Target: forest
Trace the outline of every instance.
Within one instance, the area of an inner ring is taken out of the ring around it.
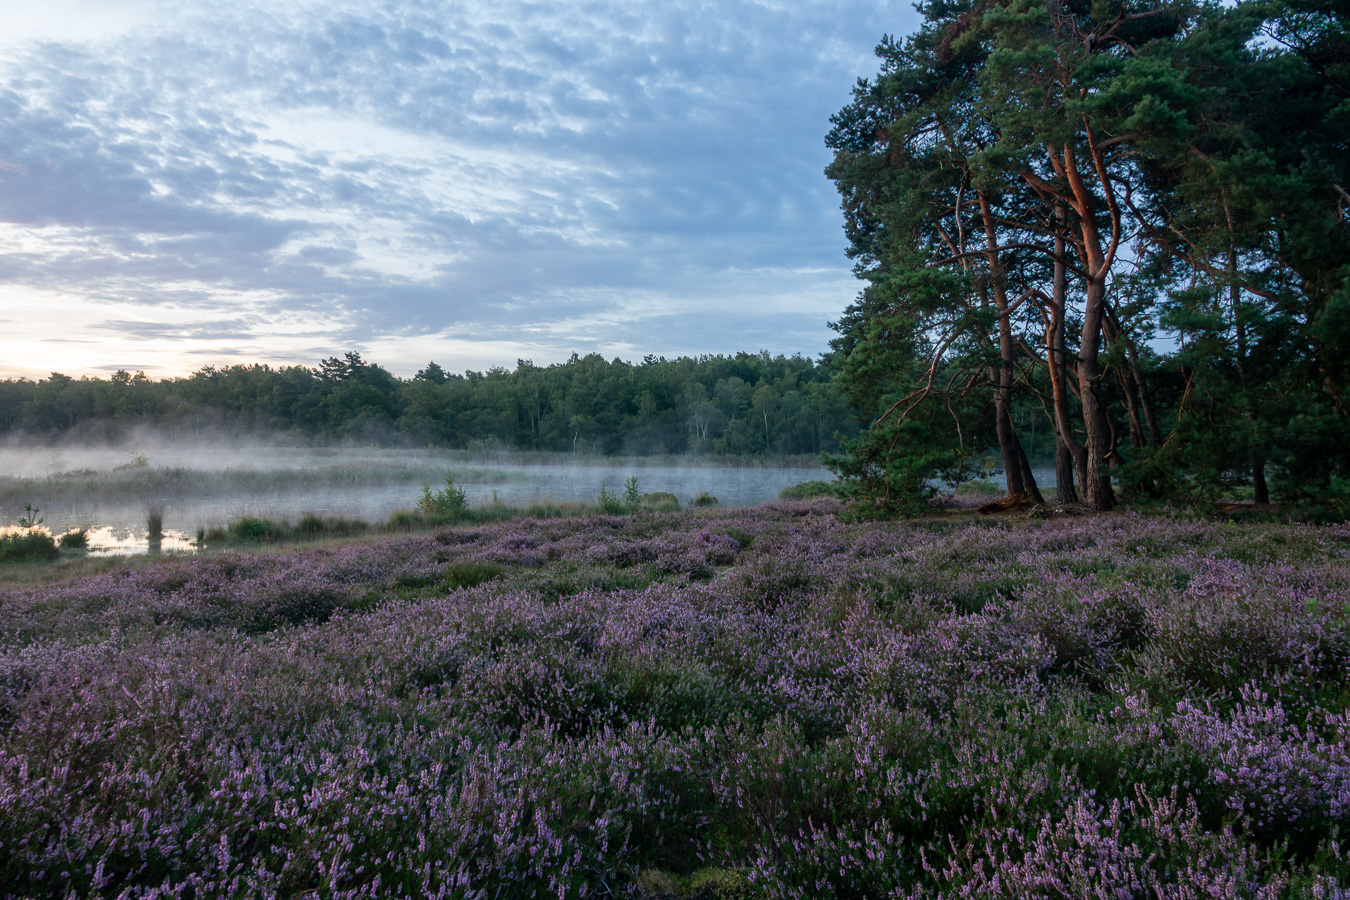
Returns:
[[[26,441],[76,440],[99,443],[120,442],[148,429],[165,438],[190,441],[223,435],[388,446],[430,446],[481,451],[508,449],[615,454],[815,455],[838,448],[837,435],[857,433],[840,391],[824,367],[806,358],[743,353],[670,360],[648,356],[638,365],[593,354],[544,367],[521,360],[514,371],[499,368],[453,375],[432,361],[410,379],[400,379],[381,366],[351,352],[324,360],[317,368],[259,364],[204,368],[187,377],[156,380],[122,371],[106,379],[53,374],[43,380],[0,380],[0,437]]]
[[[836,154],[826,173],[841,193],[850,254],[865,288],[835,325],[834,360],[842,389],[870,427],[835,460],[840,472],[880,508],[910,507],[936,475],[953,481],[976,455],[998,447],[1011,491],[1042,500],[1025,451],[1028,425],[1054,435],[1057,497],[1105,510],[1124,498],[1190,499],[1241,489],[1257,502],[1350,496],[1350,364],[1350,192],[1350,43],[1343,1],[1279,0],[1235,4],[1036,2],[939,3],[921,4],[922,26],[906,40],[885,37],[878,48],[880,73],[857,83],[851,104],[834,116],[827,142]]]

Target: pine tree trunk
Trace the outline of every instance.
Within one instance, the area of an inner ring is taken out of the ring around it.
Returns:
[[[1099,347],[1105,302],[1105,284],[1102,276],[1088,278],[1085,311],[1079,355],[1078,380],[1085,430],[1086,465],[1082,480],[1082,496],[1085,503],[1095,510],[1109,510],[1115,505],[1115,499],[1108,469],[1108,461],[1113,448],[1112,428],[1097,390],[1100,375],[1099,360]]]
[[[999,376],[995,394],[996,418],[996,431],[1000,447],[1009,495],[1026,494],[1027,490],[1020,461],[1021,449],[1011,419],[1008,402],[1011,392],[1010,382],[1005,384],[1002,377],[1004,371],[1000,368],[991,373]]]
[[[1006,289],[998,256],[997,230],[987,194],[981,190],[978,195],[986,239],[986,252],[997,315],[1000,364],[993,374],[996,378],[996,427],[1009,495],[1027,494],[1036,488],[1019,441],[1011,418],[1011,409],[1014,375],[1015,344],[1012,334]]]
[[[1045,505],[1045,500],[1036,482],[1028,457],[1021,447],[1019,442],[1017,449],[1018,459],[1023,483],[1024,491],[1035,504]]]
[[[1103,238],[1097,227],[1098,202],[1083,180],[1074,148],[1066,145],[1063,150],[1063,171],[1074,197],[1075,227],[1078,234],[1078,249],[1084,264],[1085,303],[1079,350],[1077,374],[1085,435],[1085,462],[1080,471],[1081,496],[1084,503],[1096,510],[1110,510],[1115,503],[1108,466],[1115,442],[1111,423],[1097,390],[1101,375],[1099,354],[1106,313],[1106,287],[1120,230],[1120,216],[1111,193],[1111,186],[1103,174],[1099,152],[1092,148],[1090,159],[1097,171],[1111,217],[1112,235],[1109,249],[1103,245]]]
[[[1055,466],[1057,497],[1057,503],[1077,503],[1077,495],[1075,490],[1073,457],[1068,448],[1057,434],[1055,442]]]
[[[1075,438],[1069,410],[1067,375],[1067,358],[1065,308],[1067,297],[1067,268],[1063,261],[1066,250],[1066,242],[1062,232],[1066,217],[1063,206],[1056,206],[1055,215],[1059,229],[1055,238],[1055,257],[1052,294],[1046,330],[1047,358],[1051,381],[1056,438],[1056,480],[1059,503],[1077,502],[1078,498],[1074,485],[1074,473],[1076,468],[1080,484],[1086,469],[1086,452]]]

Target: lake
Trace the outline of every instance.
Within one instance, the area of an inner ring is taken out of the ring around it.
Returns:
[[[474,507],[497,500],[511,507],[543,502],[594,502],[602,487],[621,495],[627,478],[635,475],[641,492],[670,492],[684,504],[703,491],[717,497],[722,506],[748,506],[776,500],[783,488],[807,480],[833,478],[823,466],[735,466],[690,459],[588,459],[572,462],[567,457],[520,461],[502,457],[476,458],[441,451],[345,450],[239,446],[121,450],[70,448],[54,451],[0,450],[0,522],[11,526],[24,512],[24,503],[35,504],[53,534],[87,527],[92,551],[130,553],[147,551],[146,516],[151,502],[164,506],[164,551],[191,550],[197,529],[218,526],[248,516],[296,521],[303,513],[359,519],[373,525],[386,521],[395,511],[415,508],[424,481],[439,489],[448,470]]]

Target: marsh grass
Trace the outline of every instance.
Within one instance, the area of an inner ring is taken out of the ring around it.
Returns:
[[[839,482],[828,482],[821,480],[811,480],[802,482],[783,488],[779,495],[780,499],[786,501],[815,499],[821,497],[830,497],[843,498],[844,485]]]
[[[109,470],[86,469],[35,477],[0,476],[0,506],[19,506],[26,498],[41,497],[45,503],[94,497],[106,502],[149,499],[161,497],[192,497],[278,495],[321,489],[347,489],[438,480],[445,475],[445,463],[374,462],[321,464],[305,467],[201,469],[188,467],[121,467]],[[514,483],[529,480],[525,473],[483,468],[454,468],[451,475],[462,484]]]
[[[392,514],[386,525],[386,530],[393,532],[413,532],[449,525],[470,525],[503,522],[524,518],[541,519],[559,519],[585,515],[597,511],[597,507],[573,502],[540,502],[518,507],[495,502],[444,514],[428,514],[418,510],[399,510]]]
[[[371,526],[361,520],[338,517],[323,517],[313,513],[304,513],[296,523],[292,524],[287,520],[247,516],[224,525],[198,530],[198,548],[216,548],[227,545],[311,541],[359,536],[369,531]]]
[[[650,492],[641,494],[639,508],[645,511],[663,513],[678,512],[682,506],[674,493],[666,492]]]
[[[728,456],[685,454],[658,454],[639,456],[606,456],[600,454],[518,450],[477,451],[469,450],[443,451],[446,458],[466,464],[488,461],[506,465],[568,466],[572,465],[601,466],[614,468],[703,467],[736,468],[816,468],[820,466],[819,454],[762,454],[750,456]]]
[[[165,506],[162,502],[154,502],[149,507],[146,521],[147,535],[150,540],[162,539],[164,534],[163,529]]]

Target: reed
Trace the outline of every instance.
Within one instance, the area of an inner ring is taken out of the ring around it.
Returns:
[[[156,502],[149,505],[146,519],[147,535],[151,540],[161,539],[163,535],[163,527],[165,508],[164,503]]]
[[[79,470],[45,476],[0,476],[0,506],[20,506],[26,500],[39,496],[45,504],[60,500],[95,498],[106,501],[241,495],[276,495],[312,490],[368,487],[390,484],[412,484],[443,479],[446,470],[443,462],[374,462],[263,469],[236,468],[211,470],[186,467],[125,467],[109,470]],[[502,484],[528,481],[528,474],[486,468],[456,467],[451,471],[457,484]]]

